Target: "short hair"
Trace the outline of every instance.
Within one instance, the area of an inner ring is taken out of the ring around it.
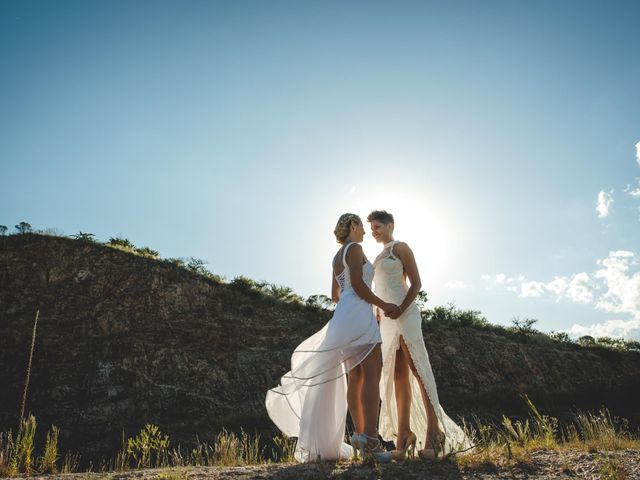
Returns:
[[[394,218],[392,214],[384,210],[375,210],[370,213],[367,218],[367,222],[378,221],[386,225],[390,223],[394,223]]]

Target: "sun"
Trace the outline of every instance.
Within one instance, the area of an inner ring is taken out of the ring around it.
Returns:
[[[448,228],[441,209],[427,198],[425,194],[419,192],[408,193],[399,189],[379,190],[362,195],[357,190],[353,192],[355,197],[353,210],[363,216],[363,221],[366,223],[366,215],[373,210],[385,210],[393,214],[395,222],[394,236],[396,240],[405,241],[413,251],[424,283],[427,278],[441,277],[447,264],[449,249]],[[369,224],[365,224],[366,232],[363,247],[368,257],[373,259],[380,250],[380,245],[376,243],[370,233]]]

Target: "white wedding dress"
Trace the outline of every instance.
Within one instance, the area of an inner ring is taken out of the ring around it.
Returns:
[[[413,302],[396,321],[381,314],[380,326],[382,339],[383,368],[380,385],[380,389],[382,401],[381,405],[379,427],[382,437],[390,442],[398,434],[398,423],[394,384],[394,375],[396,352],[400,347],[400,336],[404,339],[422,383],[434,408],[438,421],[438,429],[445,436],[444,454],[471,448],[471,440],[457,424],[448,417],[439,403],[436,384],[425,345],[421,328],[422,320],[418,306]],[[399,305],[403,302],[408,290],[402,263],[393,253],[393,247],[397,240],[385,245],[383,250],[374,262],[375,272],[374,282],[376,295],[387,302]],[[412,395],[410,413],[410,430],[416,434],[419,448],[431,447],[422,444],[426,436],[428,421],[417,378],[410,372]]]
[[[372,306],[356,294],[351,285],[349,269],[346,263],[346,254],[352,243],[344,247],[342,258],[344,269],[336,278],[341,288],[340,298],[332,318],[322,329],[301,343],[294,351],[291,358],[291,370],[282,377],[279,386],[269,390],[266,396],[266,409],[271,419],[286,436],[298,437],[295,456],[298,461],[304,462],[320,460],[350,459],[353,454],[352,446],[344,442],[347,410],[347,387],[346,374],[366,358],[382,339]],[[373,265],[367,261],[363,266],[363,279],[370,288],[374,273]]]

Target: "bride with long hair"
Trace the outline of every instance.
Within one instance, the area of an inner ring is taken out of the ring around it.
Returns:
[[[379,315],[382,340],[383,369],[381,383],[381,394],[380,427],[382,437],[389,441],[396,437],[396,449],[392,453],[394,459],[403,460],[409,452],[414,453],[418,440],[423,448],[419,452],[419,457],[427,459],[441,458],[447,454],[471,448],[471,440],[457,424],[447,416],[439,402],[437,388],[422,333],[422,318],[415,299],[421,287],[421,280],[413,253],[408,244],[393,239],[394,217],[385,211],[374,211],[368,217],[374,239],[383,245],[383,250],[374,261],[375,275],[375,294],[385,301],[397,304],[396,310]]]
[[[379,400],[379,383],[381,372],[381,336],[372,305],[385,312],[396,310],[396,305],[383,301],[370,290],[375,270],[364,254],[361,245],[365,232],[361,219],[356,214],[344,214],[339,219],[334,231],[337,240],[341,245],[332,262],[332,300],[338,304],[332,317],[322,329],[302,342],[294,351],[291,358],[291,370],[282,376],[280,385],[268,391],[266,398],[266,408],[271,419],[286,436],[297,437],[295,458],[302,462],[351,458],[355,451],[384,463],[391,460],[391,453],[384,450],[378,441],[377,427]],[[356,433],[351,438],[351,445],[344,443],[347,407],[351,413]]]

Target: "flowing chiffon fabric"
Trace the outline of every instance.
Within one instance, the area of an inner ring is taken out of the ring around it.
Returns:
[[[266,398],[266,409],[271,419],[284,434],[290,437],[298,437],[295,456],[299,462],[321,460],[350,459],[353,454],[352,447],[344,441],[347,409],[347,387],[346,374],[366,358],[376,345],[382,341],[372,306],[357,295],[351,285],[348,267],[345,260],[350,244],[344,247],[342,258],[344,269],[336,278],[341,287],[340,299],[330,321],[319,331],[302,342],[294,351],[291,358],[291,370],[281,378],[280,385],[268,391]],[[363,279],[370,288],[374,273],[373,266],[367,261],[363,266]]]
[[[417,436],[419,448],[431,447],[422,445],[427,433],[428,421],[418,382],[422,383],[434,408],[438,422],[437,429],[444,434],[444,454],[471,448],[471,440],[465,433],[445,412],[439,402],[436,384],[425,345],[421,327],[422,319],[417,305],[413,302],[398,319],[394,320],[382,315],[380,325],[382,340],[383,369],[380,384],[381,400],[382,398],[379,423],[380,433],[385,440],[392,440],[398,435],[398,421],[394,382],[394,375],[396,352],[400,347],[400,336],[404,339],[419,377],[410,373],[411,391],[410,428]],[[376,260],[374,282],[376,295],[386,302],[398,304],[403,302],[408,290],[404,275],[403,263],[393,254],[393,245],[398,242],[389,242]]]

